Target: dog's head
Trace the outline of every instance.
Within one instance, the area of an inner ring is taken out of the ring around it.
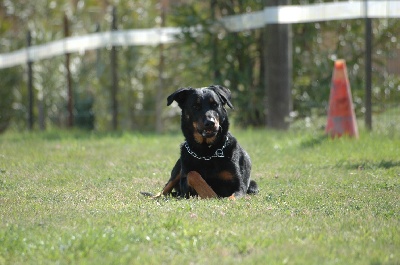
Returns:
[[[214,143],[219,133],[226,134],[229,126],[229,123],[226,111],[224,107],[226,105],[233,109],[233,105],[230,101],[231,93],[229,89],[218,85],[214,85],[204,88],[181,88],[170,95],[167,99],[167,105],[169,106],[174,101],[176,101],[182,110],[181,122],[182,126],[182,130],[186,138],[192,136],[197,143],[201,144],[203,143],[210,144]]]

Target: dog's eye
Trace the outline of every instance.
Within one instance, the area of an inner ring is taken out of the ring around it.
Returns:
[[[211,102],[211,107],[214,108],[218,108],[219,104],[217,102],[213,102],[212,104]]]

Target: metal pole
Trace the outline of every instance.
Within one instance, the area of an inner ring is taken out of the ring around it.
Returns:
[[[214,83],[218,85],[221,81],[221,75],[219,67],[218,58],[218,35],[217,33],[213,33],[212,40],[213,45],[212,48],[212,59],[213,75]],[[210,4],[211,12],[211,17],[212,21],[216,21],[216,16],[215,12],[217,7],[217,1],[215,0],[211,0]]]
[[[365,0],[365,76],[366,74],[365,83],[365,125],[368,130],[372,130],[372,22],[371,18],[368,18],[368,2],[369,1]]]
[[[112,81],[111,93],[112,103],[112,127],[115,131],[118,127],[118,101],[117,97],[118,89],[118,76],[117,71],[118,73],[117,52],[116,47],[113,45],[111,49],[111,69],[112,77],[111,75]],[[117,16],[116,7],[114,6],[112,10],[112,21],[111,30],[113,31],[117,30]]]
[[[28,129],[31,130],[33,129],[34,120],[33,115],[34,92],[33,89],[33,75],[32,66],[33,64],[30,58],[28,56],[27,68],[28,66]],[[27,43],[28,49],[31,45],[31,33],[32,32],[28,31],[27,36]]]

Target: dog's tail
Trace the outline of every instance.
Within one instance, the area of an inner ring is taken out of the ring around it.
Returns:
[[[253,180],[251,180],[249,186],[247,190],[247,194],[257,194],[259,191],[257,183]]]

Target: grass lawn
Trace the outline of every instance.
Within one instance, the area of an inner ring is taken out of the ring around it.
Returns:
[[[259,130],[233,130],[234,135],[251,156],[253,163],[252,175],[260,187],[260,193],[237,201],[219,200],[179,200],[174,198],[151,200],[140,195],[140,191],[159,192],[169,177],[169,173],[178,157],[179,144],[182,140],[180,133],[165,135],[144,135],[132,133],[102,134],[77,132],[9,133],[0,136],[0,264],[396,264],[400,264],[400,137],[395,131],[390,134],[361,132],[360,139],[329,139],[320,132],[301,130],[282,132]]]

